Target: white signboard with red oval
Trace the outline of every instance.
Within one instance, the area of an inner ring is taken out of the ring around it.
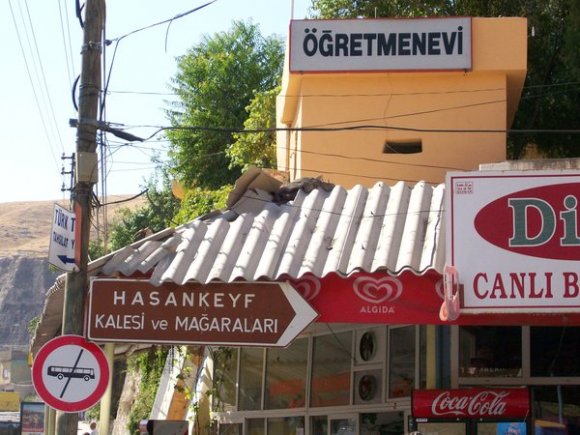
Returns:
[[[53,339],[46,343],[39,351],[34,360],[32,368],[32,380],[37,393],[48,405],[57,410],[65,412],[78,412],[91,408],[100,400],[106,389],[110,374],[106,357],[103,351],[94,343],[86,341],[82,336],[70,335],[65,335]]]
[[[446,182],[447,263],[456,267],[462,289],[462,312],[509,312],[532,313],[580,312],[580,225],[578,209],[580,194],[580,171],[522,171],[491,172],[481,171],[464,173],[449,173]]]

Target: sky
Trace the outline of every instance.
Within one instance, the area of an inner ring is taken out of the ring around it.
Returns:
[[[0,202],[63,200],[70,199],[70,192],[61,190],[62,186],[70,187],[70,175],[61,173],[70,171],[71,161],[61,156],[70,157],[76,148],[76,129],[69,126],[69,120],[78,117],[73,102],[73,84],[80,71],[81,60],[82,30],[76,17],[74,0],[8,0],[0,3],[0,36],[3,60],[0,70],[1,95],[0,100],[0,122],[3,132],[0,162]],[[105,66],[110,78],[106,100],[106,121],[126,126],[169,126],[164,112],[171,98],[169,82],[176,72],[176,57],[184,54],[206,36],[229,30],[233,20],[251,21],[258,25],[263,36],[277,35],[286,40],[290,18],[301,19],[307,17],[310,0],[217,0],[204,8],[171,22],[134,33],[121,39],[113,61],[114,43],[105,49]],[[122,142],[109,134],[110,143],[106,165],[106,192],[111,195],[139,193],[154,172],[153,156],[165,159],[166,142],[158,139],[134,146],[121,146]],[[113,40],[134,31],[169,19],[207,3],[212,0],[107,0],[106,38]],[[134,127],[128,131],[140,137],[149,137],[156,129]],[[101,179],[98,188],[101,194]]]

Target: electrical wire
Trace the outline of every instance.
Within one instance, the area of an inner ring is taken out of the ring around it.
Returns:
[[[432,208],[422,209],[410,212],[408,209],[403,210],[399,212],[392,212],[380,214],[372,212],[368,216],[362,213],[358,214],[347,214],[342,210],[335,211],[333,210],[329,210],[319,207],[307,207],[302,204],[300,205],[294,205],[291,201],[278,204],[281,206],[289,208],[294,208],[303,211],[313,212],[352,219],[383,219],[388,217],[399,216],[417,215],[433,213],[441,215],[445,209],[443,203],[441,208]],[[266,204],[273,204],[272,200],[244,194],[239,199],[247,199],[256,202],[262,202]],[[436,224],[439,225],[441,221],[437,220]]]
[[[463,93],[473,93],[499,91],[509,90],[511,88],[488,88],[474,89],[439,91],[411,92],[383,93],[356,93],[334,94],[318,94],[314,93],[310,94],[280,94],[281,97],[290,98],[296,98],[303,97],[308,98],[312,97],[333,98],[362,97],[378,97],[401,96],[443,95]],[[108,90],[108,94],[126,94],[139,95],[162,96],[179,96],[174,92],[141,91],[123,90]],[[569,82],[540,85],[530,85],[522,87],[522,91],[537,89],[553,88],[571,86],[580,86],[580,82]],[[535,96],[532,95],[528,96],[522,96],[522,99],[527,98],[534,98]],[[571,89],[563,92],[574,91],[578,89]],[[539,94],[542,96],[547,94]]]
[[[73,64],[72,58],[73,58],[71,50],[70,51],[71,43],[70,30],[68,20],[68,15],[64,14],[66,18],[66,25],[68,33],[68,40],[65,34],[65,27],[63,17],[63,10],[61,6],[61,0],[58,0],[58,4],[60,25],[62,40],[64,51],[67,74],[69,82],[69,86],[72,87],[73,82],[73,78],[76,74],[74,73]],[[65,1],[65,10],[67,10],[66,3]]]
[[[26,0],[24,2],[26,9],[26,13],[30,27],[34,47],[40,71],[40,76],[42,80],[43,89],[47,99],[49,109],[49,113],[51,114],[54,125],[54,129],[56,133],[62,152],[64,152],[64,148],[63,143],[55,113],[50,91],[46,78],[46,76],[42,60],[40,53],[36,36],[35,27],[32,22],[30,11],[28,5],[28,1]],[[25,29],[26,32],[26,26]]]
[[[22,37],[20,33],[11,0],[8,1],[8,2],[18,41],[25,65],[25,67],[35,102],[43,128],[44,133],[54,162],[57,169],[59,169],[59,164],[52,145],[52,140],[50,136],[48,127],[41,107],[40,101],[32,75],[22,40]]]
[[[126,129],[131,128],[154,128],[157,130],[144,140],[149,140],[164,131],[198,131],[241,134],[262,133],[287,132],[328,132],[377,130],[378,131],[404,131],[428,133],[457,133],[461,134],[480,133],[511,134],[535,134],[539,133],[554,134],[580,134],[580,129],[455,129],[449,128],[445,129],[410,127],[395,126],[389,125],[364,124],[360,125],[337,127],[289,127],[257,128],[251,129],[203,126],[169,126],[141,125],[125,126]]]

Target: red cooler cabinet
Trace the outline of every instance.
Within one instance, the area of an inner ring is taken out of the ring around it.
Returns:
[[[412,414],[409,424],[410,430],[418,432],[424,435],[530,435],[530,393],[528,388],[470,388],[449,390],[440,389],[426,390],[413,390],[412,395]]]

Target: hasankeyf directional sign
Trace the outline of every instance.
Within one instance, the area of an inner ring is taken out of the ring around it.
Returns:
[[[216,283],[208,284],[188,283],[181,285],[165,283],[157,288],[145,280],[92,279],[91,284],[86,332],[89,339],[98,342],[128,342],[180,344],[208,344],[230,346],[253,346],[286,347],[319,315],[289,283]]]
[[[72,271],[77,269],[75,262],[75,227],[76,221],[75,214],[54,203],[54,208],[52,228],[50,236],[49,253],[49,263],[64,271]]]
[[[448,173],[446,183],[446,212],[448,233],[447,250],[447,263],[457,268],[459,281],[463,286],[462,312],[484,313],[503,312],[533,313],[578,312],[580,308],[580,224],[579,216],[580,171],[547,171],[491,172],[481,171],[464,173]]]

